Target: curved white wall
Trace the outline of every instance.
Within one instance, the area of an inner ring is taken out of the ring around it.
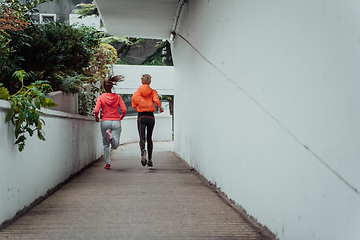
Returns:
[[[359,33],[360,19],[360,2],[355,0],[343,1],[264,1],[238,0],[220,1],[196,0],[187,2],[183,9],[172,51],[175,63],[175,151],[208,179],[216,184],[232,199],[242,206],[262,224],[266,226],[281,239],[334,239],[358,239],[360,235],[360,110],[360,37]]]

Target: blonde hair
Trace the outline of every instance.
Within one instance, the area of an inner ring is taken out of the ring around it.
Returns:
[[[117,76],[113,76],[105,80],[104,79],[103,86],[105,90],[105,91],[110,92],[111,92],[112,87],[118,82],[120,82],[124,81],[124,76],[122,75],[115,75]]]
[[[143,74],[141,78],[142,83],[145,83],[150,84],[151,83],[151,79],[152,77],[148,74]]]

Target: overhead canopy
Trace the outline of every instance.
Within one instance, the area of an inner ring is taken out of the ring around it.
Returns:
[[[179,0],[94,0],[97,6],[106,29],[108,33],[115,36],[132,37],[142,38],[163,39],[169,39],[172,30],[174,26],[179,5]]]

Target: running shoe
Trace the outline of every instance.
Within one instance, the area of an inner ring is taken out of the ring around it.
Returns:
[[[110,169],[110,164],[106,164],[104,168],[106,169]]]
[[[151,159],[149,159],[147,163],[148,167],[153,167],[153,163]]]
[[[107,138],[110,142],[113,138],[113,135],[111,129],[107,129],[109,130],[106,130]]]
[[[147,161],[146,156],[147,151],[144,149],[143,149],[141,153],[141,162],[142,166],[146,166]]]

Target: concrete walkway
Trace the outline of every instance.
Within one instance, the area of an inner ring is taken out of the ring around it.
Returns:
[[[103,160],[97,161],[87,169],[62,187],[55,193],[21,217],[11,225],[0,232],[0,239],[268,239],[248,225],[235,209],[228,204],[214,191],[203,182],[198,175],[189,169],[185,163],[172,152],[173,147],[172,142],[156,142],[154,146],[154,168],[143,167],[140,162],[140,152],[136,143],[122,145],[116,150],[111,153],[111,170],[105,170]]]

